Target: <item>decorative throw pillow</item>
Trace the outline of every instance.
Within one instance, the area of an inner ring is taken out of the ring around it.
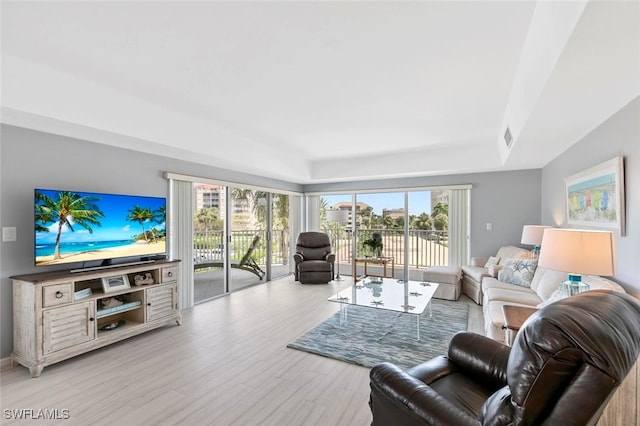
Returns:
[[[494,278],[497,278],[499,271],[504,267],[501,265],[496,265],[489,265],[488,270],[489,275]]]
[[[489,258],[486,263],[485,262],[484,268],[488,268],[492,265],[495,265],[499,263],[500,259],[500,257],[492,257],[494,256],[490,257]]]
[[[504,263],[503,268],[498,273],[498,280],[504,282],[520,286],[529,288],[533,279],[534,274],[537,267],[538,259],[507,259]]]

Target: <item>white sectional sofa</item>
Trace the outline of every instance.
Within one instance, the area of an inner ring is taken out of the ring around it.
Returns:
[[[502,308],[504,304],[537,308],[542,302],[551,303],[562,296],[559,290],[560,284],[567,279],[567,273],[560,271],[536,267],[530,287],[525,287],[504,282],[492,277],[484,277],[482,281],[483,309],[485,328],[485,335],[501,342],[506,342],[505,330],[503,330],[504,320]],[[623,288],[613,281],[597,276],[585,275],[582,279],[584,283],[588,284],[591,290],[604,288],[624,292]]]
[[[507,259],[516,258],[526,259],[530,257],[530,251],[514,246],[503,246],[498,251],[495,256],[489,257],[472,257],[470,265],[462,266],[462,293],[468,296],[478,304],[482,304],[483,299],[482,288],[482,281],[484,277],[497,277],[498,271],[504,264]],[[489,265],[490,259],[493,264]]]

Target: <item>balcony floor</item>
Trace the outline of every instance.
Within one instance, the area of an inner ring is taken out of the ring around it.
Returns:
[[[224,294],[223,285],[223,269],[200,271],[194,273],[194,302],[198,303],[220,296]],[[231,268],[230,275],[231,280],[230,287],[232,291],[234,291],[265,282],[266,278],[260,280],[257,276],[250,272]],[[289,265],[274,265],[272,268],[272,277],[276,279],[289,274]]]

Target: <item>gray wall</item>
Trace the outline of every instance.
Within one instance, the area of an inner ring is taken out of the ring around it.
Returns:
[[[618,274],[613,278],[618,282],[630,293],[640,298],[640,228],[638,221],[640,214],[640,97],[638,97],[542,169],[542,217],[543,224],[569,227],[566,223],[565,186],[564,179],[568,176],[620,155],[625,157],[626,217],[626,236],[617,236]]]
[[[156,196],[168,196],[168,181],[162,177],[166,171],[184,174],[301,192],[303,188],[299,185],[236,172],[108,146],[1,124],[0,132],[0,225],[17,227],[17,242],[0,242],[0,358],[8,356],[12,349],[12,292],[9,276],[35,272],[33,246],[33,192],[34,188],[44,188]],[[38,268],[38,271],[46,271],[52,268]]]
[[[488,256],[494,254],[501,245],[520,245],[523,224],[540,224],[540,213],[541,193],[540,186],[541,170],[480,173],[444,176],[420,177],[374,181],[305,185],[304,192],[321,192],[354,191],[372,189],[387,189],[472,184],[471,197],[470,252],[472,256]],[[493,228],[492,232],[486,229],[486,223],[492,223]]]

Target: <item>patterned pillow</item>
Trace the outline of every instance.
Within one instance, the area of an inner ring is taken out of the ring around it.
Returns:
[[[500,259],[500,257],[496,257],[490,256],[484,266],[484,268],[488,268],[492,265],[496,265],[499,263]]]
[[[498,280],[504,282],[520,286],[529,288],[537,267],[538,259],[506,259],[504,266],[498,273]]]

